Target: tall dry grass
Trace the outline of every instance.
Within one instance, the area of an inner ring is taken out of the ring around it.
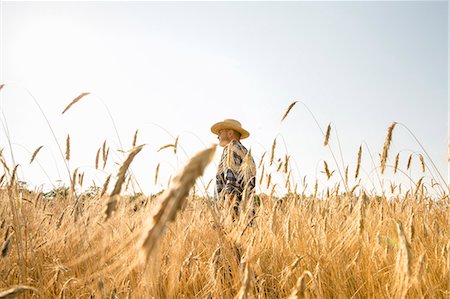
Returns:
[[[209,197],[199,196],[192,187],[211,159],[213,147],[193,157],[159,197],[138,195],[121,196],[122,186],[131,180],[130,165],[143,146],[136,146],[137,130],[132,141],[133,148],[120,167],[113,193],[107,192],[111,174],[94,194],[75,194],[75,184],[82,185],[84,173],[73,172],[68,196],[59,193],[50,199],[37,192],[26,190],[16,180],[17,165],[7,165],[0,152],[0,160],[4,173],[0,180],[0,298],[308,298],[450,298],[450,209],[447,185],[436,185],[443,191],[439,199],[428,194],[422,177],[405,193],[400,190],[391,197],[367,195],[357,181],[352,189],[348,188],[348,166],[339,166],[330,145],[331,124],[325,132],[320,129],[333,157],[334,166],[324,161],[325,174],[330,179],[336,170],[342,180],[331,190],[320,190],[317,178],[311,195],[307,195],[305,179],[298,183],[291,174],[292,157],[287,153],[275,163],[277,158],[275,137],[268,162],[263,165],[265,152],[258,165],[259,184],[266,185],[270,193],[242,199],[240,218],[232,220],[230,211],[218,204],[212,205]],[[381,175],[389,165],[388,154],[395,122],[389,129],[381,157]],[[280,171],[284,177],[286,190],[295,189],[281,198],[275,196],[276,183],[271,181]],[[99,168],[101,150],[104,170],[110,150],[105,141],[96,153],[95,169]],[[362,145],[358,152],[355,180],[360,176]],[[173,148],[175,154],[179,145],[177,136],[174,142],[158,149]],[[70,140],[67,136],[65,163],[70,159]],[[281,120],[285,120],[297,101],[289,106]],[[428,166],[420,153],[422,173]],[[64,111],[80,100],[86,93],[74,99]],[[397,153],[394,173],[400,170]],[[30,163],[36,158],[41,146],[32,155]],[[391,190],[402,188],[391,181]],[[301,193],[297,192],[297,185],[305,186]],[[406,169],[411,167],[411,153]],[[154,180],[158,181],[158,164]],[[342,183],[346,191],[338,191]],[[345,177],[340,167],[345,167]]]
[[[232,298],[236,296],[243,298],[368,298],[448,298],[450,277],[449,198],[437,202],[418,196],[388,201],[382,197],[331,196],[325,200],[291,195],[280,200],[266,196],[260,198],[261,203],[251,224],[244,215],[240,221],[226,221],[226,211],[212,207],[205,198],[188,196],[184,208],[179,211],[175,221],[167,225],[166,235],[152,235],[152,245],[157,248],[149,257],[148,263],[141,263],[139,258],[140,240],[145,223],[156,205],[156,199],[147,197],[120,197],[115,215],[106,222],[101,219],[108,197],[80,198],[82,212],[76,222],[68,214],[72,213],[71,205],[63,199],[48,200],[39,195],[15,188],[9,192],[5,190],[0,193],[1,236],[3,249],[0,261],[0,290],[12,289],[19,285],[26,292],[40,298],[70,297],[165,298]],[[10,201],[14,202],[15,212],[11,213]]]

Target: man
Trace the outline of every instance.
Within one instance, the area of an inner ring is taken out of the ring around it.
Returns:
[[[233,218],[239,214],[239,206],[244,195],[249,197],[255,187],[255,181],[256,169],[255,164],[250,152],[243,146],[240,140],[249,137],[249,132],[243,128],[239,121],[232,119],[225,119],[224,121],[216,123],[211,127],[211,131],[218,136],[220,146],[224,147],[222,155],[216,176],[216,191],[215,196],[216,200],[223,200],[226,206],[233,205],[234,213]]]

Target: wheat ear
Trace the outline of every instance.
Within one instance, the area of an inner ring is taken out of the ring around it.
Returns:
[[[68,133],[66,141],[66,149],[65,158],[68,162],[70,159],[70,137]]]
[[[357,165],[355,175],[355,179],[357,179],[359,175],[360,167],[361,163],[362,151],[362,146],[360,145],[358,152],[357,161]]]
[[[399,154],[398,152],[395,159],[394,170],[394,174],[396,173],[398,168],[399,162]]]
[[[133,139],[132,146],[135,147],[136,145],[138,134],[138,130],[139,132],[138,128],[135,132]]]
[[[281,120],[281,122],[285,119],[293,107],[298,101],[295,101],[291,103],[288,107],[286,111]]]
[[[395,127],[397,123],[395,122],[393,122],[388,129],[384,145],[381,158],[381,173],[383,174],[386,166],[387,156],[388,158],[388,153],[392,139],[392,134]]]
[[[324,146],[327,146],[328,145],[331,131],[331,124],[329,124],[327,128],[327,129],[324,142]]]
[[[195,183],[196,179],[203,174],[204,170],[214,156],[216,145],[213,146],[196,154],[195,156],[190,159],[186,165],[181,171],[173,180],[171,187],[164,192],[159,198],[159,207],[153,215],[149,224],[144,230],[144,233],[142,239],[141,251],[143,255],[143,260],[147,262],[157,242],[163,234],[168,223],[172,221],[183,205],[187,197],[190,190]]]
[[[109,200],[107,204],[107,208],[105,212],[106,216],[106,220],[110,218],[112,214],[112,212],[116,210],[117,200],[117,198],[121,191],[122,186],[125,180],[125,176],[128,169],[131,163],[137,154],[141,151],[144,146],[145,145],[141,145],[139,146],[134,148],[130,153],[125,161],[120,168],[117,176],[118,178],[116,182],[115,186],[110,196]]]
[[[89,92],[84,92],[82,93],[73,100],[72,101],[63,111],[62,114],[63,114],[69,109],[76,103],[84,97],[90,94]]]
[[[36,157],[38,153],[43,147],[43,145],[42,145],[38,147],[33,153],[29,163],[31,164],[34,160]]]
[[[275,153],[276,143],[276,137],[273,142],[271,153],[270,163],[269,165],[271,166],[273,162]]]

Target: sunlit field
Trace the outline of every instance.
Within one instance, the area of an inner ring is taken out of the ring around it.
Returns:
[[[193,155],[160,194],[152,195],[126,193],[132,174],[128,169],[145,145],[139,145],[135,136],[131,149],[126,153],[117,173],[111,173],[102,186],[92,186],[88,192],[76,192],[78,186],[83,184],[83,175],[71,168],[71,183],[48,192],[28,189],[18,176],[17,167],[1,157],[0,226],[1,249],[0,268],[0,298],[149,298],[450,298],[450,210],[447,183],[435,169],[425,150],[416,154],[420,163],[406,166],[433,171],[403,188],[393,180],[377,193],[359,184],[349,184],[349,176],[358,178],[361,159],[361,147],[358,155],[356,173],[348,174],[348,168],[330,174],[331,161],[324,162],[323,171],[328,176],[341,174],[340,182],[333,188],[320,188],[300,189],[301,183],[290,175],[289,157],[277,158],[275,140],[263,157],[254,157],[258,168],[256,182],[267,190],[243,199],[239,219],[232,220],[230,208],[220,201],[213,203],[211,194],[199,191],[195,184],[202,175],[205,168],[221,149],[213,146]],[[393,123],[387,131],[384,145],[379,154],[377,173],[382,176],[386,169],[401,171],[397,157],[389,151],[393,132],[399,124]],[[273,191],[276,184],[270,180],[278,174],[284,174],[285,192],[281,195]],[[101,167],[109,157],[104,147],[97,152],[96,168]],[[324,146],[329,146],[329,137],[333,132],[330,127],[323,129]],[[283,121],[296,106],[293,102],[279,118]],[[70,137],[65,144],[65,160],[70,161]],[[31,163],[40,154],[38,147],[28,160],[17,163]],[[68,105],[65,111],[82,99],[82,95]],[[173,149],[179,145],[175,142],[164,147]]]

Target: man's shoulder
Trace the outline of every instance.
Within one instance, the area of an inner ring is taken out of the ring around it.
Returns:
[[[229,144],[235,149],[237,149],[245,153],[248,151],[246,147],[239,141],[234,140],[234,141]]]

